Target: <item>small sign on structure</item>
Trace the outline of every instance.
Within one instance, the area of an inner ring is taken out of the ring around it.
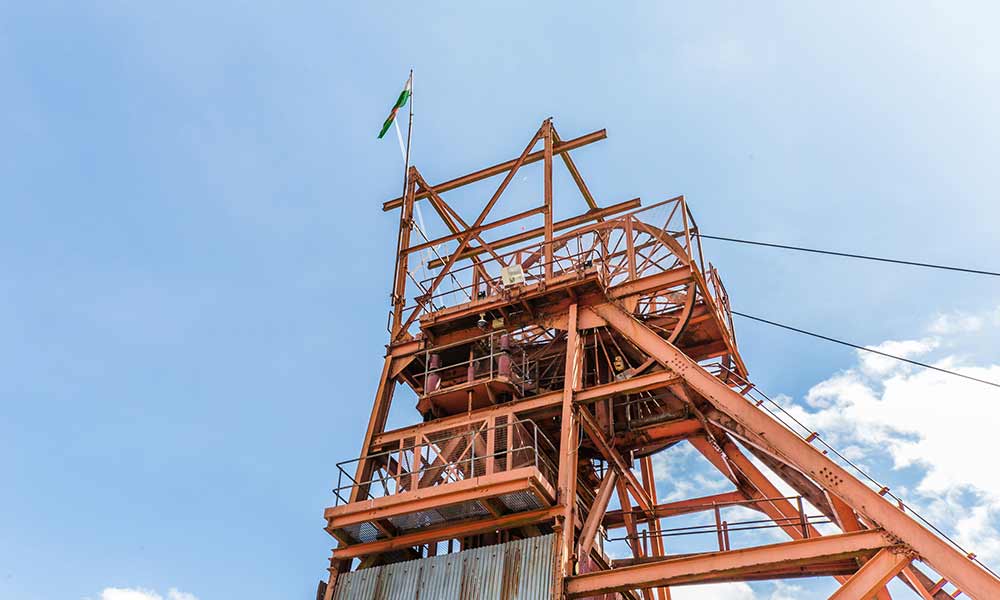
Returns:
[[[525,283],[525,278],[523,270],[520,264],[512,264],[501,269],[501,275],[502,281],[505,287],[510,287],[514,285]]]

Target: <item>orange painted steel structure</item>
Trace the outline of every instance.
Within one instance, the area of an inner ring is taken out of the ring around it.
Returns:
[[[1000,580],[982,566],[814,446],[815,434],[800,436],[755,402],[735,337],[727,293],[715,268],[704,262],[693,217],[683,196],[641,208],[638,198],[600,209],[569,152],[607,137],[603,130],[564,141],[546,119],[515,159],[433,186],[412,166],[404,196],[384,203],[383,210],[401,210],[389,323],[389,343],[360,457],[341,464],[335,504],[326,510],[327,531],[339,541],[317,597],[331,600],[339,573],[549,533],[553,533],[552,597],[670,599],[672,586],[698,583],[832,575],[841,585],[832,598],[889,598],[887,583],[896,577],[917,598],[1000,598]],[[732,484],[731,491],[660,503],[651,458],[679,444],[689,444]],[[489,220],[518,173],[531,163],[542,163],[542,203]],[[553,171],[558,156],[588,207],[581,215],[555,221]],[[442,195],[494,177],[503,177],[474,218],[467,220]],[[412,389],[421,423],[385,430],[396,388]],[[739,532],[771,526],[790,538],[784,543],[733,548]],[[437,216],[447,233],[429,240],[415,208],[419,201]],[[686,551],[679,539],[706,533],[718,549]],[[610,559],[604,547],[621,530],[628,558]],[[681,515],[706,517],[704,526],[669,527]],[[755,517],[731,522],[733,508]]]

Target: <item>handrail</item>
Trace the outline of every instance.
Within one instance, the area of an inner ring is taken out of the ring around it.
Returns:
[[[795,527],[806,540],[812,535],[811,526],[833,522],[823,514],[807,515],[804,509],[804,500],[802,496],[783,496],[698,504],[688,506],[687,508],[714,512],[713,523],[698,524],[652,531],[645,529],[635,535],[627,534],[623,536],[611,537],[603,530],[602,535],[605,541],[624,541],[631,546],[636,543],[642,543],[645,555],[649,555],[649,539],[660,538],[713,534],[717,537],[720,551],[732,550],[730,533],[734,532]],[[799,516],[758,519],[745,519],[737,521],[724,520],[722,511],[728,508],[743,507],[760,504],[773,503],[778,501],[795,502],[798,507]],[[648,513],[642,510],[629,510],[620,512],[645,517]]]
[[[623,281],[664,270],[651,256],[663,249],[678,260],[676,253],[651,234],[652,240],[644,244],[645,254],[642,273],[634,273],[625,267],[633,247],[630,240],[627,249],[621,248],[624,235],[634,236],[636,228],[640,232],[659,231],[676,240],[685,255],[683,259],[693,266],[703,263],[700,244],[690,229],[693,219],[683,197],[676,197],[628,212],[601,222],[589,224],[555,237],[549,242],[535,242],[486,258],[477,258],[464,265],[452,268],[449,274],[456,285],[440,287],[428,295],[424,290],[437,276],[430,275],[421,280],[414,279],[420,289],[412,295],[403,310],[408,315],[419,309],[434,311],[455,304],[447,298],[459,294],[458,303],[474,301],[502,294],[504,289],[499,272],[504,265],[517,264],[524,266],[526,283],[543,282],[549,269],[559,273],[593,267],[604,280],[624,277]],[[662,225],[653,219],[640,219],[660,208],[672,206]],[[546,247],[552,247],[550,261],[544,259]],[[635,223],[642,223],[642,228],[631,227]]]
[[[542,471],[546,479],[553,479],[557,467],[548,455],[556,456],[556,447],[531,419],[515,419],[508,423],[493,426],[472,429],[423,443],[371,454],[367,456],[335,463],[339,471],[337,486],[333,488],[336,506],[348,503],[353,489],[359,487],[367,489],[366,500],[403,493],[426,488],[419,482],[427,472],[438,471],[432,485],[445,484],[488,472],[491,460],[495,471],[507,471],[514,460],[523,462],[524,452],[529,452],[530,464]],[[506,447],[488,454],[476,452],[476,437],[482,437],[484,441],[491,431],[508,430],[521,425],[527,433],[515,447],[510,441],[512,436],[508,433]],[[359,482],[346,466],[355,465],[363,460],[377,465],[369,479]],[[467,437],[470,442],[461,448],[457,457],[449,458],[444,455],[443,448],[449,442]],[[423,456],[426,447],[428,461],[419,460],[419,468],[413,470],[414,460],[407,461],[411,469],[404,472],[404,461],[400,460],[404,456]],[[380,495],[373,494],[372,488],[376,484],[380,484],[384,493]],[[395,455],[400,457],[395,464],[395,474],[391,466]],[[375,475],[375,471],[384,471],[385,475]],[[402,480],[407,480],[409,484],[403,485]],[[344,476],[350,481],[345,484]]]

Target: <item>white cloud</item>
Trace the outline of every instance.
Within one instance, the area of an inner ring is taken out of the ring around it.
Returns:
[[[994,454],[994,439],[1000,427],[1000,390],[938,372],[859,352],[857,366],[836,374],[812,387],[801,404],[790,405],[789,411],[836,446],[849,449],[851,459],[863,465],[888,456],[896,471],[871,473],[901,492],[908,479],[915,484],[909,499],[956,536],[957,540],[988,561],[1000,561],[1000,469],[992,468],[988,458]],[[1000,326],[997,312],[980,315],[940,315],[929,328],[940,337],[916,340],[888,341],[873,348],[907,357],[918,357],[922,361],[986,380],[1000,381],[1000,364],[970,364],[967,359],[951,356],[934,356],[934,351],[961,346],[954,338],[973,329],[978,333]],[[917,469],[903,474],[899,469]]]
[[[981,331],[986,327],[1000,325],[1000,307],[995,310],[987,313],[977,314],[972,314],[960,311],[945,313],[937,315],[928,328],[931,333],[939,335],[947,335],[961,333],[969,333]]]
[[[705,494],[721,492],[734,486],[723,476],[690,444],[679,444],[666,451],[653,455],[652,459],[654,474],[660,501],[668,502]]]
[[[139,588],[105,588],[100,595],[101,600],[162,600],[162,596],[153,591]]]
[[[671,587],[671,600],[756,600],[756,596],[752,588],[746,583],[740,582],[736,583],[727,583]]]
[[[806,591],[802,587],[779,581],[770,582],[773,587],[770,594],[755,593],[754,589],[746,583],[742,582],[681,586],[671,587],[671,593],[672,600],[802,600]]]
[[[867,346],[870,349],[905,358],[909,358],[925,354],[939,345],[939,341],[933,337],[921,340],[886,341],[876,346]],[[866,374],[872,376],[884,376],[901,369],[909,368],[907,364],[891,358],[872,353],[859,351],[860,369]]]
[[[772,593],[769,597],[769,600],[802,600],[804,592],[803,588],[797,585],[788,584],[781,581],[775,581],[774,584],[775,587]]]
[[[961,542],[976,552],[978,556],[988,559],[1000,557],[1000,538],[997,533],[1000,529],[1000,507],[994,502],[990,504],[981,504],[976,506],[957,522],[955,526],[957,536]]]
[[[100,600],[164,600],[164,596],[152,590],[141,588],[105,588],[101,593]],[[174,588],[170,588],[167,593],[166,600],[198,600],[197,596]]]
[[[992,437],[1000,424],[1000,393],[977,383],[934,371],[923,370],[896,374],[866,382],[864,375],[851,371],[837,375],[811,389],[808,397],[820,397],[830,402],[827,407],[805,417],[821,429],[869,446],[875,451],[888,450],[898,469],[915,465],[924,467],[926,471],[917,488],[923,493],[942,493],[956,486],[968,485],[975,487],[1000,501],[1000,470],[982,468],[982,462],[970,458],[991,455]],[[964,373],[985,379],[1000,379],[1000,364],[987,367],[952,367]],[[859,455],[859,447],[852,451]]]

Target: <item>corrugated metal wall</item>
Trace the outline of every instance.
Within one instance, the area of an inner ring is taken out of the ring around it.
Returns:
[[[370,568],[342,574],[338,578],[333,600],[544,600],[549,597],[553,570],[552,565],[553,535],[545,535],[439,556]]]

